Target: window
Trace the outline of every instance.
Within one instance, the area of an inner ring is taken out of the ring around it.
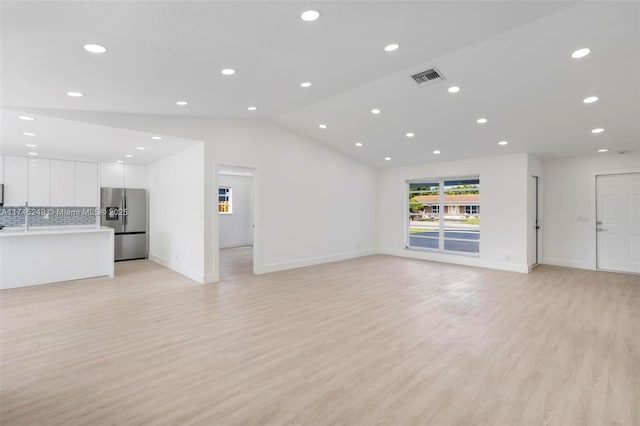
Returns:
[[[232,196],[231,187],[227,186],[220,186],[218,196],[218,210],[219,214],[232,214]]]
[[[465,178],[463,179],[441,179],[419,182],[410,182],[408,194],[408,211],[409,221],[407,240],[407,248],[414,249],[478,255],[480,239],[480,209],[479,205],[480,195],[480,182],[478,178]]]

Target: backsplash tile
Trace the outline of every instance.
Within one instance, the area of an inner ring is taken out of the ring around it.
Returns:
[[[29,206],[29,227],[56,226],[67,226],[90,225],[96,224],[97,219],[96,216],[98,213],[95,207],[33,207]],[[14,227],[23,227],[25,219],[25,207],[9,207],[0,207],[0,225],[7,228]]]

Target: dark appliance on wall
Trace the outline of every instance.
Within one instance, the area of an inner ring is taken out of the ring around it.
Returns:
[[[147,199],[146,190],[142,189],[116,188],[103,188],[101,190],[101,225],[113,228],[115,235],[114,247],[115,251],[115,261],[139,259],[144,259],[148,257],[147,226]]]

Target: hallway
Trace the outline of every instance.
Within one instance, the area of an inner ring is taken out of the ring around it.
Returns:
[[[235,280],[244,277],[253,275],[253,246],[242,246],[244,247],[224,248],[220,248],[220,280],[222,281]]]

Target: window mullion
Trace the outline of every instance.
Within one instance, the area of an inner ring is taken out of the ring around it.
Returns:
[[[444,250],[444,216],[445,212],[444,205],[444,180],[440,180],[439,183],[439,242],[439,250]]]

